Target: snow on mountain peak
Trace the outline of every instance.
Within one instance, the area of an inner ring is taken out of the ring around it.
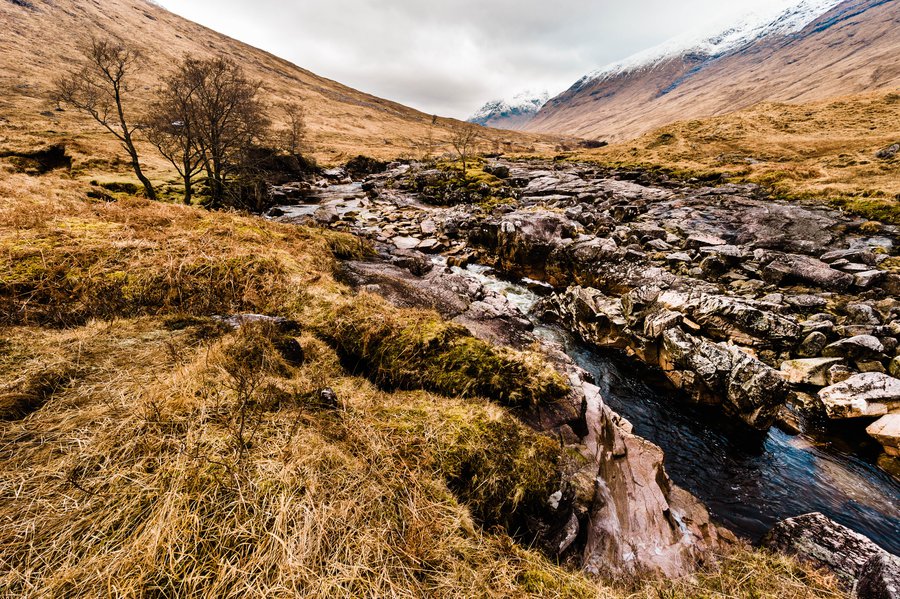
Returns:
[[[712,58],[737,50],[763,38],[773,35],[788,35],[799,32],[816,19],[842,2],[844,0],[786,0],[777,5],[748,12],[736,22],[732,22],[710,35],[710,28],[676,37],[664,43],[592,72],[575,84],[576,89],[585,84],[652,67],[672,57],[689,54]]]
[[[515,95],[511,98],[489,101],[470,117],[469,122],[483,125],[487,125],[494,121],[512,118],[530,117],[537,113],[550,97],[547,91],[536,92],[532,90],[526,90]]]

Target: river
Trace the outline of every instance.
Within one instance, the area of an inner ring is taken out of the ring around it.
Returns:
[[[894,554],[900,554],[900,483],[874,464],[874,455],[859,451],[859,445],[872,444],[863,433],[858,440],[842,435],[792,436],[774,428],[766,435],[753,434],[736,425],[729,426],[718,410],[691,404],[663,384],[661,374],[619,352],[591,347],[574,339],[567,332],[536,323],[536,333],[560,342],[578,365],[593,376],[607,404],[634,424],[634,433],[651,441],[665,450],[667,472],[674,481],[704,501],[716,520],[742,536],[756,541],[780,519],[818,511],[868,537]],[[523,285],[503,281],[483,266],[455,270],[504,295],[527,315],[539,297]]]

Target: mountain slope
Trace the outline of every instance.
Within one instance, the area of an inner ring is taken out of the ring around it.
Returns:
[[[548,102],[528,126],[530,131],[559,132],[591,138],[629,139],[672,121],[723,114],[764,101],[802,103],[850,94],[894,89],[900,86],[900,64],[895,60],[900,51],[900,3],[896,0],[807,0],[765,21],[752,20],[732,26],[719,35],[692,43],[682,38],[585,77],[566,92]]]
[[[96,126],[70,112],[53,113],[45,98],[53,79],[71,69],[79,59],[79,49],[90,36],[119,38],[142,51],[147,64],[136,76],[133,92],[138,104],[148,98],[156,81],[184,54],[199,56],[225,55],[239,62],[251,76],[263,81],[266,101],[272,104],[297,99],[305,106],[310,142],[319,158],[332,162],[360,153],[389,158],[406,153],[419,155],[427,151],[427,140],[439,141],[450,136],[449,128],[458,125],[458,120],[438,119],[402,105],[366,94],[319,76],[265,52],[242,43],[173,14],[148,0],[0,0],[0,74],[0,146],[39,144],[56,135],[75,133],[87,137],[95,154],[106,138],[96,133]],[[486,132],[491,141],[507,141],[529,149],[538,138]],[[108,153],[115,152],[115,144],[109,144]]]
[[[467,122],[498,129],[523,130],[549,99],[549,95],[546,91],[540,92],[534,92],[529,90],[521,93],[509,99],[490,101],[480,108],[473,116],[469,118]]]

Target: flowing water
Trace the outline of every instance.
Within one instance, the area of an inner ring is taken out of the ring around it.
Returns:
[[[703,500],[717,520],[743,536],[756,540],[781,519],[817,511],[867,536],[891,552],[900,555],[900,483],[872,463],[872,457],[858,454],[855,440],[847,441],[847,432],[831,437],[790,436],[774,428],[765,436],[749,435],[745,429],[727,425],[715,409],[692,405],[662,384],[662,375],[618,352],[594,348],[575,341],[569,334],[538,325],[536,333],[560,341],[574,361],[593,376],[607,403],[634,425],[634,433],[659,445],[665,451],[667,471],[674,481]],[[505,296],[526,314],[539,297],[526,287],[501,280],[484,267],[472,266],[462,272]]]

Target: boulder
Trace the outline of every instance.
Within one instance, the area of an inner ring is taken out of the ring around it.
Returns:
[[[837,364],[830,367],[827,376],[827,381],[828,385],[834,385],[846,381],[857,373],[848,366],[843,364]]]
[[[896,143],[888,146],[876,152],[876,157],[883,160],[890,160],[894,158],[900,151],[900,143]]]
[[[884,448],[886,453],[893,456],[900,457],[900,412],[895,412],[882,417],[866,429],[867,433],[878,441]]]
[[[868,538],[837,523],[820,513],[812,513],[781,521],[762,539],[762,545],[770,549],[796,556],[801,560],[831,571],[848,591],[854,587],[862,570],[873,557],[887,553]]]
[[[857,336],[841,340],[825,347],[823,355],[827,357],[841,357],[853,360],[861,360],[878,359],[883,355],[884,347],[879,339],[871,335],[859,335]]]
[[[867,325],[878,326],[882,324],[882,319],[873,306],[865,303],[851,303],[846,308],[846,312],[848,317],[852,323],[860,325]]]
[[[806,358],[812,358],[821,355],[828,343],[828,339],[826,335],[819,331],[814,331],[805,338],[799,347],[797,352],[799,356]]]
[[[814,285],[831,291],[844,291],[854,283],[854,276],[834,269],[829,265],[819,260],[806,256],[794,254],[785,254],[777,257],[764,267],[762,273],[765,280],[776,285],[785,286],[798,283]]]
[[[867,289],[878,286],[886,279],[887,275],[885,271],[874,269],[867,269],[853,274],[854,280],[854,284],[861,289]]]
[[[825,406],[829,417],[833,419],[842,419],[864,417],[878,417],[883,416],[896,409],[900,409],[900,380],[881,373],[862,373],[851,377],[845,381],[825,388],[819,392],[819,396]]]
[[[857,599],[900,599],[900,558],[883,552],[873,556],[868,560],[859,573],[856,594]]]
[[[828,385],[828,372],[831,366],[842,363],[842,358],[815,358],[811,359],[805,359],[789,360],[782,363],[780,369],[788,382],[794,384],[810,385],[824,387]]]
[[[793,345],[802,330],[799,324],[792,319],[781,316],[769,310],[771,305],[720,295],[704,293],[686,293],[675,291],[666,291],[657,297],[657,304],[669,310],[681,312],[699,324],[707,335],[717,340],[728,340],[748,346],[775,345]]]
[[[583,555],[583,568],[589,573],[616,577],[650,572],[668,577],[682,576],[694,570],[696,558],[718,543],[716,527],[711,523],[708,512],[696,498],[671,483],[664,469],[662,449],[632,434],[630,425],[607,407],[597,387],[572,379],[573,388],[582,390],[584,416],[589,434],[583,441],[596,466],[591,476],[593,496],[587,520],[586,540]]]
[[[774,421],[780,408],[786,401],[788,389],[780,373],[734,346],[714,343],[693,336],[678,328],[670,328],[663,333],[659,359],[660,365],[671,382],[689,394],[698,402],[721,404],[724,411],[739,418],[751,427],[761,430],[769,429]]]

